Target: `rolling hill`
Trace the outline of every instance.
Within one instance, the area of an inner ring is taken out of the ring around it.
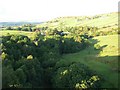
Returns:
[[[94,27],[94,26],[99,28],[103,28],[108,27],[108,28],[112,27],[113,28],[117,28],[118,22],[118,14],[117,12],[113,12],[113,13],[102,14],[93,16],[76,16],[62,17],[56,18],[50,21],[37,25],[37,27],[41,27],[45,26],[50,27],[57,27],[62,23],[66,26],[70,27],[79,26],[90,26]]]

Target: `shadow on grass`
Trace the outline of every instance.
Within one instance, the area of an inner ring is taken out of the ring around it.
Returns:
[[[103,86],[105,88],[107,87],[112,88],[118,88],[118,74],[120,73],[120,69],[118,63],[118,58],[119,60],[118,56],[110,56],[108,55],[101,57],[98,55],[109,45],[104,45],[99,47],[101,48],[97,49],[93,46],[98,43],[100,42],[96,39],[91,39],[92,43],[93,42],[90,46],[91,47],[89,47],[85,50],[83,51],[86,51],[82,53],[84,53],[83,56],[84,56],[83,59],[85,59],[80,62],[82,62],[94,70],[101,74],[102,74],[106,81],[105,85],[104,83]],[[84,55],[85,54],[87,55]]]

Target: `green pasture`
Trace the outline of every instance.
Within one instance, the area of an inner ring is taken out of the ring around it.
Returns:
[[[93,26],[97,27],[102,28],[100,27],[112,26],[116,26],[117,23],[118,25],[118,13],[117,13],[113,12],[115,13],[110,13],[98,15],[99,16],[101,16],[97,18],[93,18],[96,16],[86,16],[82,17],[84,16],[80,16],[74,17],[75,16],[67,17],[58,18],[51,20],[51,21],[46,23],[46,22],[36,26],[39,27],[44,27],[42,26],[54,27],[52,26],[57,27],[60,23],[64,23],[65,26],[90,26],[95,27]],[[57,23],[56,21],[57,19]],[[88,19],[89,18],[91,19]]]
[[[35,32],[23,31],[11,30],[0,30],[0,36],[5,36],[9,34],[18,35],[26,35],[24,36],[32,37],[34,33]]]

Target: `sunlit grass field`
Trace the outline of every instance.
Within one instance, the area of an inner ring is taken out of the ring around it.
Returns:
[[[109,35],[107,36],[103,36],[95,37],[93,41],[92,39],[93,44],[92,45],[84,50],[77,53],[64,55],[61,60],[57,63],[57,65],[62,64],[68,64],[72,62],[80,62],[86,65],[93,70],[94,70],[100,74],[104,77],[105,81],[102,86],[104,88],[113,88],[113,87],[117,88],[118,86],[118,48],[120,49],[120,47],[118,47],[118,39],[118,35]],[[99,44],[101,48],[101,50],[95,50],[93,46],[94,46],[94,44]],[[119,55],[120,57],[120,54]]]
[[[60,23],[64,23],[65,26],[89,26],[101,28],[105,26],[109,26],[116,27],[115,23],[116,24],[118,24],[118,13],[110,13],[108,14],[104,14],[98,15],[101,17],[95,18],[93,17],[95,16],[89,16],[90,19],[86,19],[87,15],[86,17],[84,16],[85,17],[81,16],[78,16],[77,18],[73,16],[74,17],[70,16],[72,17],[65,17],[53,19],[51,22],[46,23],[46,22],[36,26],[39,27],[46,26],[51,27],[55,27],[59,26]],[[80,21],[77,20],[80,19]],[[57,19],[57,23],[56,21]]]
[[[99,54],[100,57],[105,56],[118,56],[118,53],[120,56],[120,53],[118,52],[120,49],[119,45],[118,44],[118,38],[120,38],[120,36],[116,35],[111,35],[107,36],[101,36],[93,38],[98,40],[98,44],[101,46],[104,46],[105,44],[108,46],[104,47],[104,48]]]
[[[9,34],[16,35],[24,35],[29,37],[33,37],[34,33],[35,32],[23,31],[11,30],[0,30],[0,36],[5,36]]]

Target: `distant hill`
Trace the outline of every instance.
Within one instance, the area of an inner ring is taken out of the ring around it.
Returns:
[[[108,27],[117,28],[118,24],[118,14],[117,12],[113,12],[113,13],[102,14],[93,16],[75,16],[63,17],[59,17],[47,22],[41,24],[36,27],[41,27],[45,26],[50,27],[57,27],[62,23],[63,25],[72,27],[77,26],[90,26],[94,27],[94,26],[99,28]]]
[[[43,22],[0,22],[0,26],[18,26],[26,24],[41,24]]]

